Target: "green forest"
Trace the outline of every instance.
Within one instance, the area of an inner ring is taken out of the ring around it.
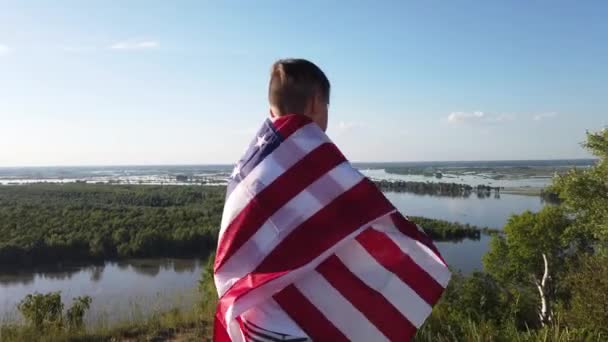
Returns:
[[[23,186],[0,186],[0,265],[9,266],[35,265],[43,262],[72,261],[133,257],[186,256],[206,255],[215,248],[225,192],[225,188],[210,186],[143,186],[76,184],[36,184]]]
[[[595,166],[585,169],[574,169],[556,177],[548,190],[559,197],[559,205],[547,205],[538,213],[526,212],[512,216],[500,234],[493,234],[490,249],[483,259],[484,271],[467,275],[455,274],[442,298],[416,336],[415,341],[608,341],[608,130],[588,134],[585,145],[599,160]],[[28,262],[38,262],[41,257],[51,258],[110,257],[165,255],[175,253],[208,253],[214,248],[224,191],[222,187],[113,186],[70,184],[66,185],[34,185],[22,187],[0,187],[0,229],[2,264],[27,257]],[[208,265],[200,281],[200,300],[189,313],[174,311],[153,317],[146,321],[103,331],[87,330],[81,323],[81,318],[91,302],[85,297],[75,300],[76,305],[64,311],[57,299],[57,294],[35,295],[24,298],[19,308],[26,319],[26,325],[0,325],[0,335],[11,341],[47,340],[52,341],[77,341],[154,340],[155,336],[175,336],[194,331],[192,340],[207,339],[211,334],[212,314],[216,299],[213,287],[210,255]],[[428,233],[435,237],[454,237],[456,230],[480,229],[421,218],[412,219],[428,228]]]
[[[66,262],[71,261],[76,262],[133,257],[205,257],[215,250],[225,193],[225,186],[129,185],[114,185],[70,183],[66,184],[41,184],[0,186],[0,264],[0,268],[34,266],[41,263]],[[421,225],[431,237],[439,241],[469,238],[477,239],[489,230],[462,224],[417,217],[411,219]]]
[[[438,196],[459,197],[469,197],[472,193],[476,193],[478,197],[482,198],[489,197],[494,193],[494,195],[500,195],[500,188],[486,185],[479,185],[475,187],[466,184],[454,183],[422,182],[395,180],[397,181],[381,180],[376,180],[375,183],[382,191],[393,192],[406,192],[418,194]]]
[[[435,241],[459,241],[463,239],[471,239],[478,240],[482,234],[489,235],[500,234],[501,231],[497,229],[485,227],[479,227],[468,224],[464,224],[453,222],[416,216],[408,216],[408,219],[415,223],[424,229],[425,233]]]

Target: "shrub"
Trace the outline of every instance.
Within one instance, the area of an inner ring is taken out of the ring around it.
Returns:
[[[53,292],[45,294],[36,293],[27,295],[18,305],[18,309],[28,323],[37,329],[45,329],[49,327],[62,325],[62,318],[63,304],[61,300],[60,292]]]

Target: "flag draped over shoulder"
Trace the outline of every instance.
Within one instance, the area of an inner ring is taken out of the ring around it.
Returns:
[[[214,268],[214,279],[220,298],[216,312],[214,341],[251,341],[240,317],[262,303],[271,302],[312,340],[333,341],[408,341],[426,319],[450,280],[450,272],[431,240],[415,225],[397,211],[372,182],[355,169],[317,125],[304,116],[290,115],[265,122],[233,172],[228,186]]]

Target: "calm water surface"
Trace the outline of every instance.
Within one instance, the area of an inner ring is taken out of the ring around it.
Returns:
[[[411,194],[412,193],[385,193],[386,197],[401,211],[406,215],[426,217],[470,224],[482,227],[488,227],[501,229],[512,214],[520,213],[526,210],[539,211],[543,205],[540,197],[508,194],[501,194],[499,198],[490,197],[481,199],[474,195],[467,198],[457,197],[453,198]]]
[[[106,262],[100,265],[55,267],[19,273],[0,273],[0,319],[17,319],[16,305],[27,294],[37,292],[43,293],[61,290],[63,301],[68,305],[74,297],[88,295],[94,299],[86,319],[90,322],[100,323],[117,321],[139,315],[146,316],[155,311],[161,311],[167,308],[191,305],[204,263],[198,260],[168,259],[152,259],[140,260],[135,259],[118,262]]]
[[[481,261],[482,257],[488,250],[491,237],[483,234],[479,240],[466,239],[458,242],[436,242],[436,245],[442,255],[446,261],[451,267],[455,271],[459,270],[466,274],[476,271],[482,270],[482,265]]]

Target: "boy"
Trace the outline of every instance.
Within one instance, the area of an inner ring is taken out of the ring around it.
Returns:
[[[450,271],[431,240],[392,205],[375,185],[350,164],[325,133],[327,127],[330,84],[323,71],[311,62],[301,59],[288,59],[276,62],[272,68],[269,89],[270,118],[266,120],[235,167],[228,184],[214,267],[214,279],[220,298],[215,316],[214,337],[215,341],[370,341],[403,341],[411,339],[429,314],[450,280]]]

